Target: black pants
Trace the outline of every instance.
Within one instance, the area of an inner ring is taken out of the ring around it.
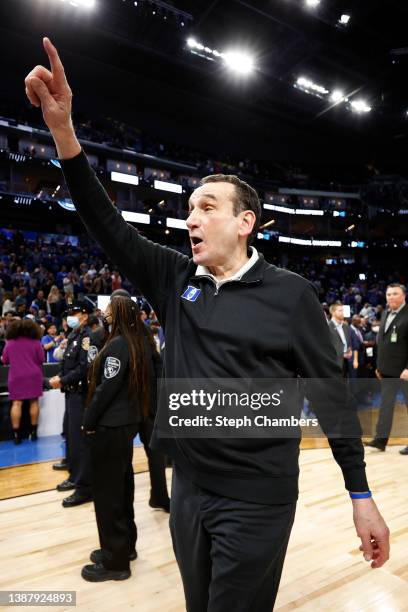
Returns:
[[[92,487],[99,538],[104,557],[103,564],[107,569],[124,570],[129,569],[129,555],[135,548],[137,536],[137,530],[134,520],[134,477],[132,464],[133,450],[133,439],[137,432],[137,424],[118,427],[107,427],[97,426],[95,434],[90,435]]]
[[[390,434],[392,426],[396,396],[400,389],[403,393],[408,410],[408,381],[393,378],[383,377],[381,381],[381,404],[379,416],[376,429],[376,438],[386,444],[387,444]]]
[[[147,456],[148,462],[151,486],[150,495],[151,501],[156,505],[163,506],[169,503],[169,499],[166,478],[166,459],[165,455],[158,451],[149,447],[151,437],[153,429],[153,421],[148,419],[140,425],[139,434],[142,443],[143,443],[145,452]]]
[[[89,442],[82,429],[84,413],[84,397],[79,393],[66,393],[66,407],[67,458],[69,466],[69,480],[74,483],[78,493],[86,497],[90,496],[91,492],[90,455]]]
[[[272,612],[275,602],[290,534],[295,515],[296,503],[277,505],[264,505],[225,498],[200,488],[193,483],[175,465],[172,485],[170,526],[174,550],[182,577],[186,602],[187,612],[223,612],[230,610],[237,612]]]

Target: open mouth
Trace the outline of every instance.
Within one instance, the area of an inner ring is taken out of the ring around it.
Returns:
[[[203,240],[201,238],[197,237],[191,237],[191,242],[193,246],[194,247],[199,246],[197,245],[203,242]]]

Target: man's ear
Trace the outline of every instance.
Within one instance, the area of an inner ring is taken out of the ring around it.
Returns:
[[[251,210],[246,210],[240,213],[240,217],[239,234],[241,236],[249,236],[253,230],[256,220],[255,213]]]

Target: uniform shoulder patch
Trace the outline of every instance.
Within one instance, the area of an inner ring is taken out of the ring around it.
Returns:
[[[83,350],[87,351],[89,350],[90,342],[90,338],[88,337],[84,337],[82,341],[82,342],[81,346]]]
[[[119,373],[121,365],[121,361],[115,357],[108,356],[106,359],[104,367],[104,375],[106,379],[109,379],[114,377]]]
[[[94,345],[90,345],[88,351],[88,363],[92,363],[94,361],[98,354],[98,348]]]

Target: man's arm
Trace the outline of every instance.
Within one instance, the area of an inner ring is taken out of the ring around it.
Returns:
[[[45,122],[50,130],[55,142],[71,197],[88,231],[132,283],[139,287],[145,296],[163,318],[169,290],[177,272],[185,269],[188,264],[188,258],[173,250],[154,243],[140,236],[135,228],[126,223],[111,201],[89,164],[76,137],[71,117],[71,107],[72,93],[66,78],[63,66],[56,50],[49,40],[44,38],[44,47],[49,59],[51,71],[42,66],[37,66],[26,78],[26,93],[31,103],[41,108]]]
[[[365,472],[364,449],[361,440],[361,428],[356,411],[346,401],[345,389],[340,367],[336,360],[335,350],[330,337],[330,332],[313,286],[309,284],[305,289],[292,314],[293,330],[291,341],[293,353],[298,371],[303,378],[314,379],[310,384],[312,395],[320,395],[313,404],[321,426],[326,433],[339,424],[345,427],[350,437],[336,437],[328,436],[332,452],[343,473],[346,487],[350,492],[368,492],[368,485]],[[371,567],[381,567],[389,557],[389,531],[372,497],[363,499],[353,499],[353,517],[357,533],[362,542],[361,548],[367,561],[372,560]],[[324,397],[320,396],[323,389],[325,393]]]

